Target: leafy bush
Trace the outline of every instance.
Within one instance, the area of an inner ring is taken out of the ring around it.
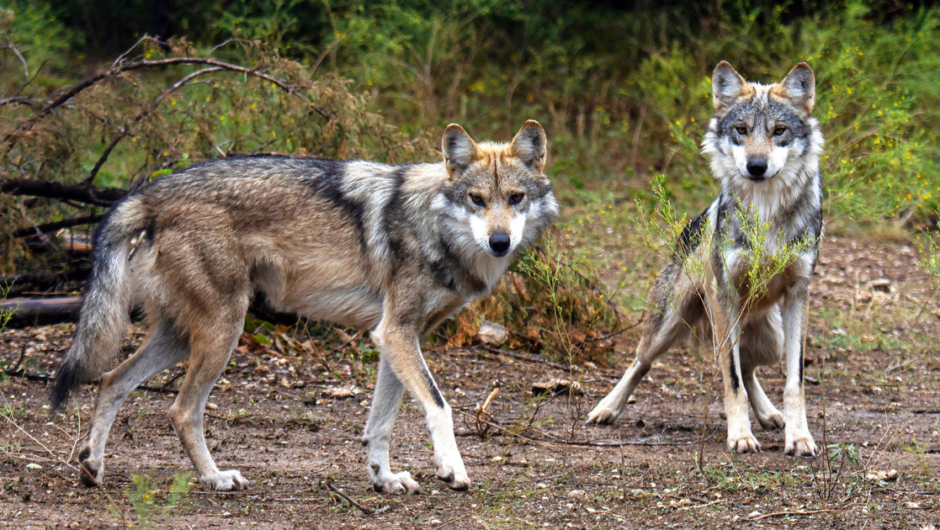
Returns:
[[[699,146],[712,110],[710,74],[718,60],[729,60],[748,80],[779,81],[796,62],[808,60],[817,75],[816,112],[828,142],[821,166],[826,182],[826,216],[830,227],[868,226],[926,216],[940,205],[940,134],[934,125],[940,117],[940,9],[879,1],[780,4],[758,0],[692,2],[684,0],[638,9],[607,4],[541,0],[423,0],[253,1],[193,0],[164,15],[167,31],[184,37],[165,48],[147,40],[124,61],[199,55],[234,62],[284,80],[291,92],[242,74],[210,72],[175,90],[138,121],[137,116],[171,84],[207,65],[135,70],[105,79],[0,146],[0,179],[29,178],[71,183],[86,181],[122,127],[129,129],[94,177],[94,184],[126,188],[197,160],[236,152],[269,151],[346,158],[374,156],[390,162],[437,159],[431,149],[443,124],[460,121],[479,137],[508,139],[521,118],[539,118],[549,133],[552,162],[549,171],[569,212],[601,196],[607,213],[640,200],[636,219],[604,217],[617,232],[658,233],[657,244],[667,244],[681,219],[693,217],[715,196],[716,186]],[[16,44],[34,74],[45,59],[51,61],[23,91],[23,66],[11,49],[0,52],[0,99],[26,94],[29,105],[0,105],[0,138],[5,138],[76,79],[71,65],[107,53],[111,57],[130,44],[104,34],[115,18],[127,19],[127,27],[141,33],[161,26],[153,12],[135,8],[139,2],[63,3],[17,0],[0,17],[0,45]],[[565,346],[564,333],[617,329],[599,300],[603,264],[583,249],[595,242],[578,240],[574,248],[552,243],[520,261],[489,299],[478,301],[446,329],[453,344],[470,341],[481,318],[502,321],[518,333],[515,342],[565,355],[580,338]],[[41,222],[91,213],[92,207],[40,199],[30,202],[0,194],[0,273],[34,257],[12,233]],[[673,210],[655,231],[643,223],[668,203]],[[645,261],[637,270],[636,292],[654,267]],[[562,306],[562,317],[530,309]],[[654,175],[664,175],[660,190],[649,186]],[[551,303],[552,296],[563,296],[569,305]],[[312,110],[311,103],[323,108],[329,120]],[[648,258],[630,247],[629,258]],[[234,38],[218,50],[210,45]],[[532,321],[541,331],[525,331]]]
[[[24,86],[12,104],[0,105],[0,183],[13,192],[22,180],[75,184],[86,190],[95,185],[129,190],[197,161],[208,158],[273,151],[289,155],[311,155],[334,158],[381,158],[393,161],[427,148],[427,143],[412,142],[368,109],[368,97],[350,90],[349,82],[331,73],[314,77],[310,68],[280,57],[258,41],[240,41],[209,50],[198,50],[184,40],[174,41],[165,49],[149,38],[143,40],[101,73],[75,85]],[[90,199],[55,200],[4,195],[0,213],[0,248],[4,249],[0,272],[10,273],[29,252],[15,233],[43,221],[57,220],[83,212],[90,213],[112,201],[98,188]],[[14,69],[9,61],[3,64],[3,78]]]
[[[599,279],[597,272],[588,260],[575,258],[572,253],[563,250],[564,246],[557,233],[551,233],[542,239],[542,244],[529,250],[519,258],[489,296],[476,300],[444,327],[444,332],[450,345],[461,346],[472,343],[484,319],[498,322],[506,326],[511,335],[506,346],[546,352],[553,358],[605,361],[613,339],[627,324],[611,299],[611,294]]]

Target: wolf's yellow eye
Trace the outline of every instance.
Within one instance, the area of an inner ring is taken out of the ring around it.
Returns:
[[[786,128],[781,126],[775,127],[774,134],[776,136],[780,136],[784,134],[786,132]]]
[[[485,202],[483,198],[479,194],[471,193],[469,196],[471,200],[475,205],[480,206],[484,206]]]
[[[736,127],[736,132],[742,135],[746,135],[747,133],[747,128],[745,127]]]
[[[512,205],[516,205],[522,202],[524,195],[523,193],[514,193],[510,195],[509,200],[509,204]]]

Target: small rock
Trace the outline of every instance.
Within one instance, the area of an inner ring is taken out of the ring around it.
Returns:
[[[881,470],[873,470],[866,473],[866,479],[881,482],[894,481],[899,478],[899,471],[895,469],[892,469],[887,471]]]
[[[581,490],[571,490],[567,495],[568,500],[569,499],[581,499],[585,498],[586,494],[585,491]]]
[[[499,324],[488,321],[482,321],[477,337],[482,343],[497,346],[501,345],[507,341],[509,337],[509,332],[505,327]]]
[[[346,387],[331,387],[324,390],[323,393],[325,396],[336,399],[340,399],[354,397],[360,391],[354,386],[350,386]]]
[[[881,278],[872,281],[871,286],[874,290],[886,293],[891,293],[891,281],[886,278]]]
[[[541,382],[533,383],[532,388],[532,392],[534,396],[539,396],[547,394],[557,395],[568,394],[575,396],[582,395],[584,392],[580,383],[576,381],[572,382],[567,380],[557,379],[552,379],[546,382]]]

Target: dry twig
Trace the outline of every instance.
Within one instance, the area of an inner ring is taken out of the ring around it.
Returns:
[[[326,486],[332,491],[347,501],[353,506],[360,510],[363,513],[368,516],[373,516],[374,512],[371,510],[361,505],[361,504],[354,500],[329,481]]]

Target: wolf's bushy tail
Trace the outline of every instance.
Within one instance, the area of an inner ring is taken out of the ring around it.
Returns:
[[[146,227],[138,201],[132,198],[114,207],[95,232],[93,267],[84,294],[80,317],[72,343],[57,370],[50,398],[53,412],[58,410],[67,399],[71,391],[82,383],[96,379],[112,365],[119,354],[121,343],[129,320],[130,302],[129,269],[128,262],[131,239]]]

